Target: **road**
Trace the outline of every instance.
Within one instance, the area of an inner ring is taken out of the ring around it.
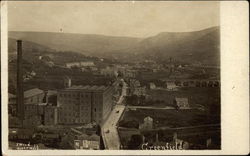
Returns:
[[[122,92],[120,97],[117,103],[114,107],[105,123],[103,124],[102,129],[102,135],[105,147],[105,149],[113,150],[117,150],[120,149],[120,145],[121,145],[119,136],[117,128],[117,124],[122,114],[125,109],[125,105],[122,104],[123,100],[124,100],[124,96],[126,96],[127,92],[126,94],[127,84],[123,81],[122,81],[123,83]]]

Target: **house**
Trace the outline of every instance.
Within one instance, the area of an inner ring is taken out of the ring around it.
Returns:
[[[166,86],[168,90],[177,90],[177,87],[175,83],[173,82],[166,82]]]
[[[156,89],[156,85],[155,84],[151,82],[150,84],[149,82],[149,88],[152,89]]]
[[[175,98],[174,103],[178,109],[189,109],[189,107],[188,98]]]
[[[35,104],[42,103],[43,101],[44,95],[45,97],[44,91],[37,88],[33,88],[33,89],[28,90],[24,92],[24,104],[28,105],[29,104]]]
[[[140,123],[139,129],[153,129],[153,119],[152,118],[148,116],[149,117],[146,117],[145,116],[144,121],[141,125]]]
[[[72,82],[71,84],[71,78],[67,76],[66,75],[63,79],[63,84],[65,88],[67,88],[71,87]]]

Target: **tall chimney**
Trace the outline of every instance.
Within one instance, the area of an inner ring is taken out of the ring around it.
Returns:
[[[23,84],[23,80],[22,63],[22,40],[17,40],[17,90],[16,94],[17,100],[17,113],[18,117],[22,123],[23,119],[24,121],[24,99]]]

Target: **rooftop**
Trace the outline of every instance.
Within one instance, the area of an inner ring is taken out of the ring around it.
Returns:
[[[24,91],[24,98],[32,97],[33,96],[44,93],[44,91],[37,88],[32,88],[34,89],[31,89]],[[16,95],[9,93],[8,94],[9,98],[16,98]]]
[[[188,98],[175,98],[176,101],[179,102],[177,101],[182,102],[188,102]]]
[[[68,90],[82,90],[97,91],[103,91],[107,89],[109,87],[101,85],[101,86],[94,85],[92,86],[87,85],[85,86],[79,85],[77,86],[72,86],[68,88],[65,89]]]
[[[24,98],[26,98],[34,96],[40,94],[42,94],[44,91],[37,88],[33,88],[33,89],[28,90],[24,92]]]
[[[9,98],[16,98],[16,95],[9,93],[8,94]]]

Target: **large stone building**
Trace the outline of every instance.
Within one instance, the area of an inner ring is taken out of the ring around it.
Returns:
[[[44,105],[42,104],[44,99],[45,94],[44,91],[37,88],[33,88],[35,89],[31,89],[24,92],[24,119],[23,123],[25,127],[32,127],[36,125],[38,125],[42,123],[43,109]]]
[[[105,120],[108,115],[112,109],[113,103],[113,97],[114,87],[112,86],[74,86],[61,90],[58,91],[57,101],[58,107],[58,123],[61,124],[73,124],[88,123],[95,122],[99,124],[100,123],[104,120]]]

